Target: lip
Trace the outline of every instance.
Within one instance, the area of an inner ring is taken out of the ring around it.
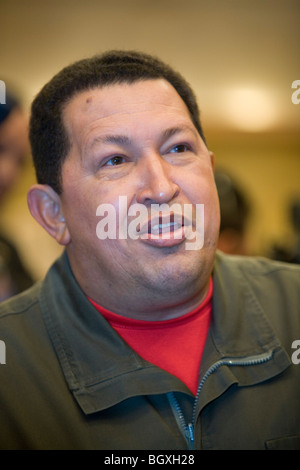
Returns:
[[[168,214],[160,214],[148,219],[148,221],[141,225],[139,233],[139,239],[143,242],[150,245],[158,247],[169,247],[181,244],[185,239],[185,230],[187,223],[182,214],[178,214],[171,212]]]

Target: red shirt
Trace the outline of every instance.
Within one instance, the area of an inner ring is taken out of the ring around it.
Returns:
[[[213,286],[212,279],[210,279],[209,290],[207,296],[200,306],[183,316],[169,320],[161,321],[146,321],[136,320],[121,316],[111,312],[101,307],[90,299],[92,303],[131,348],[147,361],[165,370],[180,379],[195,395],[197,391],[199,370],[203,351],[209,327],[212,307],[212,298]]]

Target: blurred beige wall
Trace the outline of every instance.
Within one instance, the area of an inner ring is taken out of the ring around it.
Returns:
[[[292,82],[300,78],[300,31],[299,24],[300,4],[298,0],[187,0],[102,0],[0,0],[0,79],[13,83],[21,92],[26,109],[42,85],[64,66],[77,59],[113,48],[129,49],[133,48],[156,54],[182,72],[194,88],[202,113],[202,120],[210,149],[215,153],[216,166],[228,171],[242,183],[253,204],[248,236],[251,252],[265,255],[273,242],[291,243],[292,230],[287,211],[291,198],[300,193],[300,106],[292,103]],[[26,201],[27,190],[35,180],[32,164],[28,162],[19,184],[7,199],[0,215],[1,224],[19,248],[26,264],[36,278],[42,277],[61,249],[30,216]]]

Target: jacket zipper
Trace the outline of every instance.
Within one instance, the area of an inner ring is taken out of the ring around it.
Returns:
[[[177,400],[174,394],[174,392],[168,392],[167,395],[170,404],[174,415],[178,426],[186,441],[188,445],[188,450],[193,450],[194,448],[194,438],[193,425],[190,423],[186,424],[185,418],[183,413]]]
[[[196,406],[201,392],[205,382],[210,375],[216,371],[219,367],[224,365],[231,366],[249,366],[262,364],[271,360],[273,354],[272,351],[260,355],[250,356],[246,358],[225,358],[214,363],[207,371],[204,375],[198,387],[196,396],[194,402],[192,417],[192,421],[190,423],[186,424],[185,418],[178,402],[175,396],[174,392],[169,392],[167,396],[178,425],[187,442],[189,450],[194,450],[194,429],[196,417]]]

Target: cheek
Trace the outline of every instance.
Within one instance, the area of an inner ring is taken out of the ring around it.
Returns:
[[[193,204],[214,204],[217,196],[213,173],[210,167],[206,167],[202,168],[196,167],[191,171],[187,172],[186,174],[182,175],[180,185],[183,192]]]
[[[63,186],[63,192],[61,197],[62,211],[69,231],[73,241],[77,239],[86,238],[90,233],[95,232],[96,220],[96,204],[93,200],[92,194],[84,189],[83,185],[72,185],[68,184]]]
[[[186,192],[184,191],[188,199],[193,205],[202,204],[204,205],[204,215],[205,231],[214,234],[219,232],[220,216],[219,201],[213,175],[211,169],[207,169],[199,172],[195,172],[187,178],[188,184],[185,183]]]
[[[110,231],[114,237],[115,230],[117,234],[120,215],[120,211],[125,214],[125,220],[127,215],[127,206],[126,202],[119,205],[119,192],[110,190],[101,183],[85,180],[85,184],[76,185],[67,187],[62,198],[63,204],[63,210],[69,231],[74,243],[79,242],[83,243],[84,239],[90,243],[88,244],[99,243],[98,231],[101,230],[105,233]]]
[[[218,195],[216,190],[212,191],[212,189],[209,194],[209,198],[206,200],[204,208],[205,226],[205,231],[207,239],[206,241],[211,243],[215,247],[219,236],[220,220],[220,212]]]

